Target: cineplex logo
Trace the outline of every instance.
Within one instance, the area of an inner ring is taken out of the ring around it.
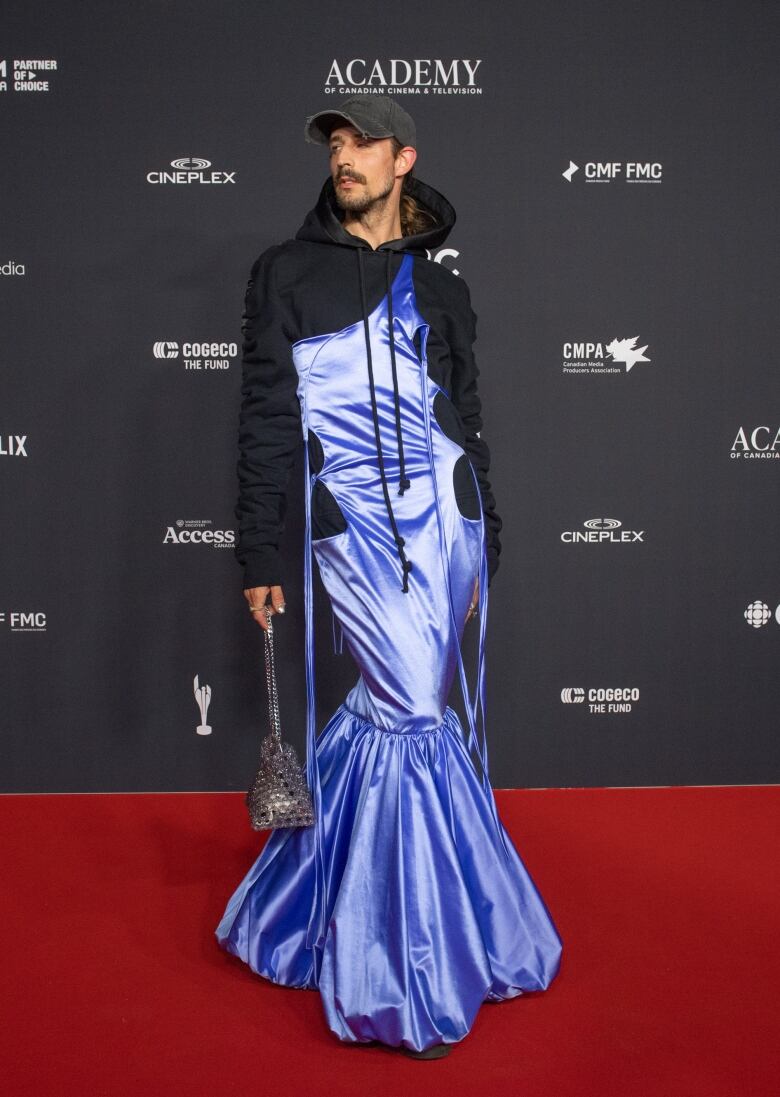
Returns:
[[[731,459],[780,459],[780,427],[759,426],[754,428],[748,433],[747,429],[740,426],[731,448]]]
[[[185,342],[180,344],[175,341],[156,341],[153,346],[153,354],[156,359],[181,359],[184,368],[189,371],[206,370],[226,370],[230,368],[231,360],[238,357],[238,346],[236,342]]]
[[[47,625],[46,613],[38,611],[14,611],[6,612],[0,611],[0,627],[7,624],[11,632],[39,632],[46,631]]]
[[[22,276],[26,275],[26,268],[24,264],[17,263],[10,260],[0,264],[0,276]]]
[[[46,92],[50,91],[48,74],[57,70],[57,61],[53,59],[14,59],[9,63],[12,71],[12,87],[15,92]],[[7,92],[9,88],[9,64],[8,59],[0,59],[0,92]],[[42,78],[45,72],[47,78]]]
[[[150,184],[159,185],[188,185],[192,184],[215,185],[235,184],[235,178],[236,172],[216,171],[207,171],[211,166],[211,161],[202,158],[190,157],[171,161],[172,171],[152,171],[147,174],[146,179]]]
[[[163,539],[163,544],[190,545],[208,545],[215,548],[231,548],[235,544],[236,538],[235,531],[231,529],[224,530],[211,528],[213,524],[210,519],[203,520],[178,520],[172,525],[167,526]]]
[[[565,704],[581,704],[585,702],[587,696],[588,711],[595,714],[610,713],[626,713],[632,711],[634,702],[639,700],[639,689],[635,687],[591,687],[587,689],[580,687],[565,687],[561,692],[561,701]]]
[[[0,435],[0,456],[23,457],[29,456],[26,449],[27,435]]]
[[[567,374],[626,374],[638,363],[652,361],[644,352],[648,349],[649,343],[637,348],[639,336],[621,339],[615,338],[608,342],[567,342],[562,345],[562,373]]]
[[[573,181],[575,177],[581,178],[588,183],[608,183],[622,180],[628,183],[660,183],[662,179],[662,164],[658,162],[587,162],[582,170],[575,162],[570,160],[568,168],[562,172],[562,176],[569,182]],[[583,173],[581,177],[577,174],[581,169]]]
[[[777,605],[773,613],[769,606],[762,601],[754,601],[748,605],[744,612],[744,617],[749,626],[755,629],[759,629],[766,625],[773,618],[779,626],[780,624],[780,604]]]
[[[482,94],[482,87],[476,84],[476,75],[482,60],[458,59],[443,60],[439,59],[372,59],[354,58],[343,63],[333,59],[324,84],[325,93],[364,92],[368,94],[384,94],[390,91],[404,91],[410,94]]]
[[[574,544],[585,543],[589,544],[616,543],[633,543],[637,541],[644,541],[644,531],[622,529],[622,521],[615,519],[605,518],[587,520],[583,522],[584,530],[568,530],[561,533],[561,540],[565,543]]]

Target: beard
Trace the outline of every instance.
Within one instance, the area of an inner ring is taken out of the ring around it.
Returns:
[[[334,184],[336,200],[341,209],[357,214],[365,213],[378,205],[380,206],[386,203],[395,183],[395,177],[392,172],[388,172],[387,176],[378,186],[378,190],[373,193],[369,191],[368,187],[361,182],[362,189],[359,194],[351,190],[346,192],[340,189],[337,184]]]

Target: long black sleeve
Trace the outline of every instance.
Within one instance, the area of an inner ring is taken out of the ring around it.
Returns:
[[[275,259],[282,245],[274,245],[262,253],[253,265],[247,286],[242,322],[242,400],[240,412],[238,441],[239,455],[237,467],[239,491],[235,514],[238,525],[238,535],[235,552],[238,561],[244,568],[244,589],[264,585],[279,585],[284,581],[285,571],[278,547],[285,520],[289,477],[302,438],[300,405],[297,395],[298,376],[293,361],[291,347],[295,335],[277,286]]]
[[[496,503],[488,476],[491,457],[489,448],[481,433],[483,423],[481,402],[478,390],[479,369],[474,356],[473,346],[476,339],[477,318],[472,307],[468,285],[460,277],[456,280],[463,287],[464,299],[449,343],[453,362],[452,385],[452,400],[462,420],[466,434],[466,450],[477,475],[486,527],[488,586],[498,568],[501,549],[500,533],[503,523],[496,509]]]

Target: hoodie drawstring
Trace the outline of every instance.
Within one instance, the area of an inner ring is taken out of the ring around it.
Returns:
[[[367,310],[362,248],[358,246],[357,251],[362,309],[366,342],[370,395],[380,476],[387,511],[402,567],[403,577],[402,591],[408,592],[408,574],[413,568],[412,562],[406,558],[404,550],[405,539],[400,535],[391,504],[383,458],[372,361],[370,333]],[[400,409],[400,396],[398,386],[394,340],[394,329],[390,273],[391,253],[387,250],[386,277],[391,357],[396,425],[400,468],[399,494],[403,494],[406,488],[410,486],[410,481],[405,475]]]
[[[390,333],[391,366],[393,382],[397,440],[398,444],[400,471],[399,490],[398,494],[403,494],[406,488],[410,487],[410,481],[405,475],[405,467],[401,424],[400,399],[398,384],[395,351],[394,326],[394,320],[392,300],[391,275],[391,253],[388,249],[386,267],[386,290],[388,305],[388,318]]]

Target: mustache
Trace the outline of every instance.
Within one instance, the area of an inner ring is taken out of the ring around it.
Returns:
[[[345,178],[351,179],[357,182],[365,182],[361,177],[355,175],[350,172],[345,171],[339,173],[337,177],[337,182]]]

